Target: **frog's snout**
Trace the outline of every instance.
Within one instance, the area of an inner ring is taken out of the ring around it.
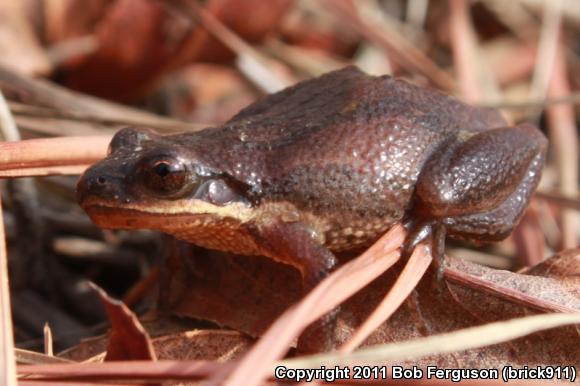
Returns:
[[[123,184],[121,178],[105,173],[99,168],[91,167],[82,175],[77,184],[77,201],[82,207],[106,202],[125,203],[131,202],[121,188]]]

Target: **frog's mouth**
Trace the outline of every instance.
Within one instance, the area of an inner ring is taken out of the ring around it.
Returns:
[[[164,222],[164,218],[169,216],[174,217],[176,215],[164,214],[153,214],[146,211],[135,209],[128,209],[108,206],[100,204],[91,204],[89,205],[83,205],[83,208],[96,225],[102,228],[109,229],[157,229]]]
[[[202,200],[179,200],[168,202],[144,203],[140,205],[130,204],[117,206],[101,202],[94,202],[82,203],[82,207],[97,226],[109,229],[153,229],[162,230],[198,226],[211,223],[229,222],[233,221],[243,223],[248,221],[254,216],[247,206],[237,203],[224,206],[215,206]]]
[[[103,228],[114,229],[149,229],[169,234],[179,239],[208,248],[245,254],[259,254],[263,251],[257,247],[242,223],[235,218],[219,216],[214,213],[153,213],[148,210],[142,210],[131,208],[121,208],[98,204],[82,205],[94,223]]]

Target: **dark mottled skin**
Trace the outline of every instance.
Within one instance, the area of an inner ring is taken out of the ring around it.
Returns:
[[[434,152],[454,148],[453,156],[459,157],[458,151],[467,152],[472,145],[457,147],[468,137],[491,128],[505,127],[506,123],[496,110],[474,108],[435,91],[430,91],[390,77],[372,78],[352,67],[302,83],[260,101],[243,110],[222,127],[176,137],[176,141],[191,149],[197,148],[197,158],[248,183],[261,185],[261,198],[267,201],[288,201],[303,209],[330,220],[338,231],[349,226],[364,231],[366,237],[340,236],[334,246],[330,231],[327,237],[332,249],[348,249],[375,239],[410,210],[413,204],[413,195],[422,167]],[[459,167],[464,169],[464,174],[447,183],[455,195],[465,197],[466,201],[482,203],[475,209],[480,212],[488,208],[492,199],[497,206],[524,177],[533,157],[537,157],[537,164],[533,168],[538,178],[545,141],[539,132],[529,126],[507,130],[507,140],[502,132],[495,140],[504,146],[505,151],[495,151],[494,133],[480,142],[488,141],[489,154],[478,158],[467,153]],[[468,203],[462,202],[455,207],[437,211],[436,217],[465,214]],[[533,177],[522,193],[525,203],[538,179]],[[369,232],[363,226],[370,223],[383,225]],[[438,196],[429,190],[427,198]],[[520,205],[514,216],[520,215]]]
[[[311,287],[335,265],[331,251],[347,250],[369,245],[399,220],[413,220],[416,227],[436,227],[441,239],[446,235],[476,241],[493,241],[507,236],[519,219],[538,182],[546,148],[546,139],[535,127],[525,124],[510,128],[497,111],[468,106],[451,97],[386,76],[373,78],[352,67],[303,82],[252,104],[222,126],[193,133],[158,136],[146,130],[126,129],[116,135],[110,156],[87,171],[79,183],[79,201],[100,226],[158,229],[204,246],[247,254],[260,253],[295,265],[304,273],[306,287]],[[203,223],[164,221],[164,213],[147,213],[150,207],[177,198],[164,199],[143,188],[135,166],[142,158],[161,153],[180,158],[194,171],[192,175],[198,182],[174,203],[190,200],[203,181],[220,181],[219,197],[233,197],[232,202],[219,204],[224,207],[237,202],[260,214],[249,220],[231,214],[226,228],[223,214],[204,213]],[[120,224],[90,205],[100,205],[121,210],[129,204],[134,211],[130,220]],[[219,229],[230,231],[225,242]]]

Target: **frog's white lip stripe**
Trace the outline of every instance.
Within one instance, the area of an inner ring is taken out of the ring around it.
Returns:
[[[269,203],[259,207],[254,208],[241,203],[234,203],[223,206],[218,206],[199,200],[194,199],[159,202],[140,202],[139,205],[124,204],[97,199],[86,199],[81,205],[98,226],[110,228],[148,228],[153,229],[172,228],[171,222],[185,221],[191,223],[197,217],[202,218],[213,217],[213,222],[226,221],[232,221],[243,224],[252,222],[256,224],[264,224],[272,221],[301,222],[307,224],[321,236],[330,226],[325,221],[310,213],[301,213],[291,204],[284,202]]]
[[[219,217],[228,217],[243,222],[251,221],[254,218],[256,213],[249,207],[243,204],[235,203],[223,206],[216,206],[201,200],[190,199],[186,200],[180,200],[150,203],[143,202],[138,205],[126,204],[110,204],[106,202],[98,200],[85,202],[82,206],[89,214],[93,213],[97,215],[108,213],[112,215],[119,214],[131,214],[143,216],[153,216],[157,217],[170,216],[180,216],[211,215]]]

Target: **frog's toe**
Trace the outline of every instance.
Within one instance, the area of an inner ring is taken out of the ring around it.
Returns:
[[[433,266],[438,270],[438,277],[444,270],[444,255],[446,232],[446,228],[443,223],[433,220],[418,220],[414,219],[405,222],[404,225],[408,232],[408,235],[402,247],[402,255],[405,260],[409,258],[415,247],[424,241],[430,249],[433,260]]]

